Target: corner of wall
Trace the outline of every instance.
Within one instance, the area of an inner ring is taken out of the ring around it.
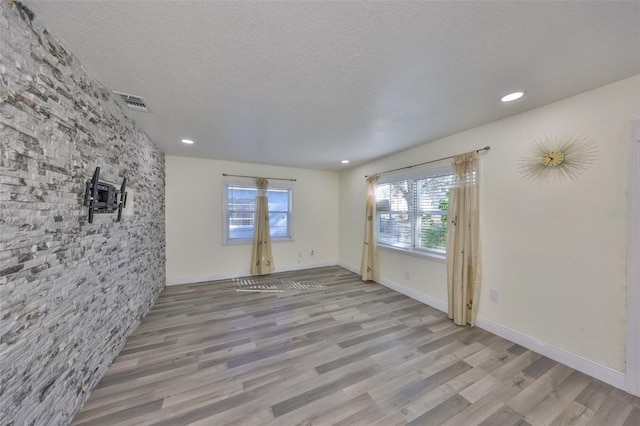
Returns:
[[[69,424],[165,285],[164,154],[123,113],[106,88],[85,72],[77,60],[32,18],[23,4],[1,0],[0,5],[0,69],[0,152],[0,310],[0,424]],[[87,207],[83,206],[85,184],[97,166],[101,166],[101,181],[120,182],[126,175],[129,187],[137,194],[133,212],[118,223],[112,214],[96,215],[92,224],[87,221]]]

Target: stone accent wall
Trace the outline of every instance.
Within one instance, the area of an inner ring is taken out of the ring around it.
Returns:
[[[56,425],[69,423],[139,323],[165,284],[164,155],[142,131],[125,115],[108,90],[88,74],[71,54],[33,18],[32,13],[17,1],[0,0],[0,425]],[[96,215],[93,224],[88,223],[87,208],[82,205],[86,181],[90,179],[96,166],[101,166],[101,179],[119,185],[126,175],[133,199],[133,212],[116,223],[116,214]]]

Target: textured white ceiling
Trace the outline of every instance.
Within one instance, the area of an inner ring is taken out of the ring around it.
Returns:
[[[153,113],[128,112],[166,154],[332,170],[344,169],[339,160],[350,159],[354,165],[483,124],[640,73],[640,2],[495,2],[363,2],[97,1],[26,1],[37,17],[107,88],[144,97]],[[516,89],[525,89],[528,96],[511,104],[501,104],[499,97]],[[197,141],[190,146],[179,143],[183,137]]]

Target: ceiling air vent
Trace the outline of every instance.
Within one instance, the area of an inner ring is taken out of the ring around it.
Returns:
[[[125,103],[130,109],[137,111],[146,112],[150,112],[147,106],[145,101],[142,97],[134,95],[122,93],[115,91],[113,92],[118,95]]]

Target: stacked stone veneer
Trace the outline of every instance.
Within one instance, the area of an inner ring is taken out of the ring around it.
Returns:
[[[125,116],[108,91],[86,72],[74,57],[50,34],[36,22],[24,6],[11,0],[0,0],[0,425],[68,425],[165,285],[164,156],[146,135]],[[87,208],[82,205],[86,179],[90,179],[96,166],[101,166],[101,179],[119,185],[125,175],[134,196],[134,212],[116,223],[116,215],[96,215],[92,225],[87,222]]]

